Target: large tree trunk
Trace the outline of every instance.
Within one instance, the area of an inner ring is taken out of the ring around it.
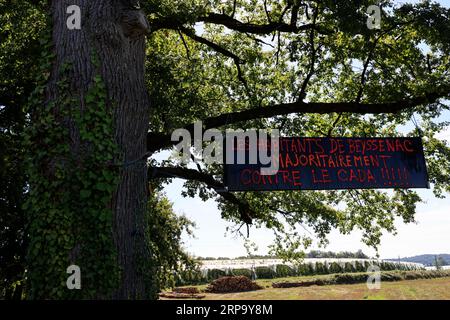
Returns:
[[[146,151],[146,135],[148,130],[149,110],[149,103],[144,81],[145,45],[145,34],[148,28],[148,24],[142,12],[131,7],[130,1],[112,0],[52,0],[51,5],[51,12],[53,19],[53,39],[56,61],[53,66],[49,88],[50,100],[55,100],[60,94],[56,88],[60,76],[61,66],[67,62],[71,65],[69,73],[71,95],[81,97],[80,109],[85,108],[84,98],[96,74],[100,73],[106,86],[109,106],[114,111],[115,139],[121,153],[116,162],[124,164],[120,168],[120,182],[111,202],[113,221],[113,237],[118,256],[118,263],[121,269],[120,286],[112,297],[119,299],[147,298],[148,294],[145,287],[144,275],[139,271],[138,260],[146,258],[147,254],[144,238],[144,216],[147,200],[147,179],[146,162],[142,161]],[[81,9],[81,30],[69,30],[66,24],[68,16],[67,7],[71,5],[78,5]],[[81,142],[74,122],[69,119],[66,124],[70,130],[70,146],[73,153],[82,153],[86,151]],[[98,68],[93,63],[94,49],[99,61]]]

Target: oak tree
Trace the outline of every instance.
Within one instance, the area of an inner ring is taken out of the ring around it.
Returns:
[[[175,177],[187,180],[182,195],[217,199],[224,219],[236,223],[236,233],[245,225],[271,228],[276,236],[273,251],[291,258],[298,257],[301,248],[310,244],[312,234],[324,243],[327,235],[334,227],[344,233],[360,228],[365,244],[378,247],[382,231],[395,232],[394,219],[399,216],[405,223],[413,222],[416,205],[421,199],[414,190],[397,189],[390,192],[377,190],[255,192],[228,193],[221,180],[222,166],[199,163],[189,167],[172,158],[159,162],[151,158],[156,152],[172,149],[171,132],[182,127],[192,132],[194,122],[201,120],[204,128],[279,128],[285,136],[381,136],[422,135],[430,179],[435,195],[442,198],[450,189],[450,150],[448,145],[434,136],[448,124],[439,117],[450,108],[446,102],[450,95],[449,59],[450,39],[449,9],[432,2],[397,5],[392,1],[274,0],[183,0],[175,2],[167,0],[70,0],[17,2],[2,0],[2,41],[0,67],[3,74],[1,96],[2,115],[16,112],[15,122],[24,126],[27,164],[27,204],[24,210],[29,222],[28,275],[30,296],[37,298],[83,297],[92,298],[145,298],[154,296],[144,262],[152,258],[145,218],[149,197],[154,191],[149,185],[163,185]],[[66,267],[78,263],[87,276],[80,294],[63,288]],[[378,5],[382,11],[380,29],[367,28],[367,7]],[[80,7],[81,29],[67,28],[68,8],[72,4]],[[420,128],[402,129],[414,116],[420,119]],[[13,129],[2,122],[2,132],[8,138],[22,129]]]

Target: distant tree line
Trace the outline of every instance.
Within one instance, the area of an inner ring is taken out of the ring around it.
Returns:
[[[313,250],[307,254],[308,259],[309,258],[347,258],[364,259],[368,259],[369,257],[361,250],[359,250],[355,252],[343,251],[335,253],[336,252],[328,251],[319,251]]]
[[[337,252],[327,251],[313,250],[305,254],[305,258],[336,258],[341,259],[346,258],[363,259],[367,259],[369,258],[361,249],[355,252],[345,251]],[[196,260],[228,260],[232,259],[234,260],[257,259],[279,259],[280,257],[273,255],[248,255],[246,256],[240,256],[235,258],[223,257],[197,257]]]

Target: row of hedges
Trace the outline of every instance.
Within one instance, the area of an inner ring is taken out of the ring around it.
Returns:
[[[271,266],[260,266],[253,269],[247,268],[241,268],[224,270],[220,269],[199,270],[195,271],[190,270],[181,273],[176,276],[176,286],[204,284],[225,276],[245,276],[251,279],[271,279],[294,276],[303,276],[329,274],[342,273],[366,272],[372,262],[370,261],[355,261],[354,265],[348,261],[344,264],[340,264],[336,262],[326,263],[321,262],[300,264],[296,267],[282,264]],[[403,264],[391,262],[378,262],[374,261],[373,264],[379,266],[381,270],[386,271],[400,270],[405,271],[417,269],[412,265]]]
[[[366,282],[371,273],[345,273],[343,274],[334,274],[332,276],[293,282],[280,282],[271,284],[275,288],[282,288],[301,287],[315,285],[323,285],[346,284],[362,283]],[[445,277],[450,276],[450,270],[431,270],[427,271],[423,270],[418,270],[414,271],[387,271],[381,272],[381,282],[386,281],[399,281],[403,280],[426,279]]]

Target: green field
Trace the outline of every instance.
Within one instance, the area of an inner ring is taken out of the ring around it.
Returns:
[[[250,292],[233,293],[219,294],[205,293],[205,300],[251,300],[255,299],[268,300],[332,300],[336,299],[351,300],[382,300],[386,299],[391,300],[402,300],[429,299],[450,300],[450,277],[431,279],[427,279],[409,280],[393,282],[382,282],[380,290],[369,290],[365,283],[353,284],[317,286],[290,288],[272,288],[272,282],[299,279],[305,279],[304,277],[299,278],[288,278],[272,280],[258,280],[257,283],[264,287],[264,289]],[[199,289],[203,289],[207,286],[198,286]]]

